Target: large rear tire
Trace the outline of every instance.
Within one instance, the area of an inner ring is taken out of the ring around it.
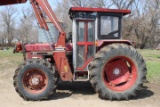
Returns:
[[[30,59],[32,60],[28,60],[23,64],[21,65],[16,69],[14,77],[13,76],[15,90],[16,90],[19,95],[25,100],[36,101],[48,99],[55,91],[57,84],[57,75],[55,70],[53,66],[48,62],[44,60],[40,59]]]
[[[123,44],[114,44],[103,47],[97,54],[96,54],[91,62],[88,67],[90,72],[90,81],[92,85],[96,92],[98,92],[100,97],[106,99],[115,100],[119,100],[124,99],[129,100],[130,97],[136,95],[136,91],[139,90],[143,83],[144,83],[146,75],[146,71],[147,71],[145,62],[142,57],[133,47]]]

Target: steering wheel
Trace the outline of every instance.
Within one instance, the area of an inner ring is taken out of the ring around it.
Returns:
[[[117,30],[115,31],[111,32],[107,35],[111,36],[114,36],[114,34],[118,33],[119,30]]]

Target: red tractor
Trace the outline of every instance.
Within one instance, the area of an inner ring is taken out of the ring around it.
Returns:
[[[131,12],[128,10],[121,10],[101,8],[92,8],[72,7],[69,12],[70,17],[73,23],[72,38],[72,42],[66,44],[66,34],[59,23],[47,0],[30,0],[32,6],[35,12],[37,18],[42,29],[49,30],[42,13],[42,11],[45,12],[48,17],[56,27],[59,30],[60,34],[56,43],[51,43],[43,44],[39,43],[33,44],[27,44],[22,48],[24,52],[26,61],[16,69],[14,77],[13,76],[15,90],[19,93],[18,94],[26,100],[34,100],[34,101],[47,99],[55,93],[56,88],[58,84],[58,77],[63,81],[89,81],[97,93],[103,98],[113,100],[113,99],[117,100],[124,99],[128,100],[131,96],[135,96],[136,91],[142,86],[146,78],[147,71],[145,62],[142,56],[131,46],[131,42],[127,40],[121,40],[122,20],[123,17]],[[26,2],[26,0],[0,0],[0,5],[12,4]]]

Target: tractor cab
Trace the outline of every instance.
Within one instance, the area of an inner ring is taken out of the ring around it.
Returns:
[[[70,17],[73,21],[73,26],[74,24],[76,25],[75,27],[73,31],[77,31],[75,28],[79,27],[82,28],[82,25],[83,27],[89,34],[91,30],[92,29],[88,29],[89,30],[88,32],[86,26],[88,22],[89,27],[93,26],[95,33],[94,31],[95,36],[94,34],[96,40],[107,39],[121,39],[121,34],[122,18],[125,14],[126,15],[130,13],[130,10],[119,10],[115,9],[97,8],[88,8],[76,7],[72,7],[70,10]],[[83,25],[84,24],[84,27]]]
[[[124,41],[119,39],[121,39],[122,18],[125,14],[126,15],[130,13],[130,10],[118,10],[114,9],[96,8],[90,8],[76,7],[72,7],[69,12],[71,18],[73,22],[72,28],[73,27],[72,33],[73,49],[73,62],[74,70],[75,72],[88,71],[88,69],[87,67],[90,62],[98,49],[97,46],[98,44],[100,48],[102,44],[104,43],[102,42],[108,42],[106,43],[112,42],[111,40],[119,42],[121,41],[125,42]]]

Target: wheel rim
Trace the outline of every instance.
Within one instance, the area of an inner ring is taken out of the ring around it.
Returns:
[[[123,56],[119,56],[117,57],[116,57],[112,59],[106,63],[103,69],[103,80],[106,86],[112,90],[115,91],[124,91],[130,89],[135,83],[137,79],[137,68],[135,64],[130,58]]]
[[[48,79],[45,73],[41,70],[37,68],[33,69],[27,70],[22,79],[23,79],[23,85],[25,90],[30,93],[35,94],[39,94],[43,92],[46,88],[48,83]]]

